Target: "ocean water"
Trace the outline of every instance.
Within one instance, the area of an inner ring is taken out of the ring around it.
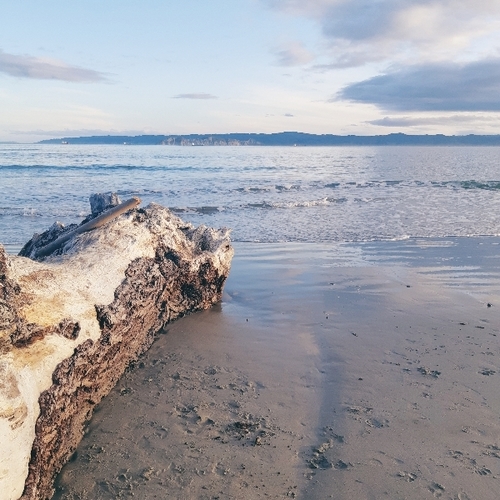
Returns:
[[[57,220],[67,224],[80,221],[89,211],[88,197],[95,192],[115,191],[124,199],[137,194],[144,203],[156,202],[169,207],[182,218],[196,224],[232,228],[232,239],[237,242],[281,242],[342,243],[468,236],[492,236],[500,234],[500,147],[186,147],[162,146],[0,145],[0,241],[10,249],[22,246],[34,233],[43,231]]]

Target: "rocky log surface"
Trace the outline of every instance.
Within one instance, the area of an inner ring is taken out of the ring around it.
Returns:
[[[190,312],[208,308],[221,299],[224,284],[229,272],[233,251],[227,229],[216,230],[201,226],[197,228],[185,223],[162,206],[151,204],[144,209],[134,208],[86,232],[75,231],[78,227],[65,228],[59,224],[28,242],[20,256],[7,255],[0,244],[0,498],[7,500],[43,500],[52,497],[54,477],[75,450],[94,408],[116,383],[127,367],[151,345],[157,332],[167,323]],[[46,246],[59,238],[63,242],[54,248]],[[84,223],[99,215],[97,210]]]

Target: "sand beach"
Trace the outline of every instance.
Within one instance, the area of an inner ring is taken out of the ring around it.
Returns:
[[[100,403],[75,455],[58,477],[56,499],[247,499],[270,498],[337,499],[497,499],[500,486],[500,241],[498,237],[415,240],[356,244],[268,244],[236,243],[234,260],[222,303],[212,309],[180,319],[161,332],[150,350],[126,373],[111,394]]]

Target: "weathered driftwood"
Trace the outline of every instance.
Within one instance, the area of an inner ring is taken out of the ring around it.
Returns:
[[[91,208],[91,214],[94,216],[99,214],[103,211],[118,205],[122,202],[119,197],[116,193],[109,192],[107,193],[95,193],[90,196],[89,200]]]
[[[129,364],[150,346],[156,333],[165,324],[191,311],[207,308],[220,299],[233,253],[227,229],[216,231],[203,226],[196,228],[184,223],[163,207],[152,204],[144,209],[134,209],[96,229],[73,236],[63,244],[62,254],[46,256],[42,263],[23,257],[7,256],[0,245],[0,497],[6,500],[42,500],[51,497],[54,476],[75,450],[94,407],[111,389]]]
[[[49,244],[38,249],[35,254],[35,258],[41,258],[49,255],[62,246],[67,241],[77,235],[99,227],[112,220],[127,211],[139,205],[141,201],[137,196],[130,199],[102,213],[102,214],[79,226],[73,230],[65,233]]]

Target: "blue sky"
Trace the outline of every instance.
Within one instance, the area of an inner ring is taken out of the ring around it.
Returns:
[[[434,133],[456,134],[475,133],[500,133],[500,0],[210,0],[161,1],[157,0],[84,0],[4,1],[0,11],[0,141],[30,142],[50,137],[102,134],[164,134],[296,131],[339,134]]]

